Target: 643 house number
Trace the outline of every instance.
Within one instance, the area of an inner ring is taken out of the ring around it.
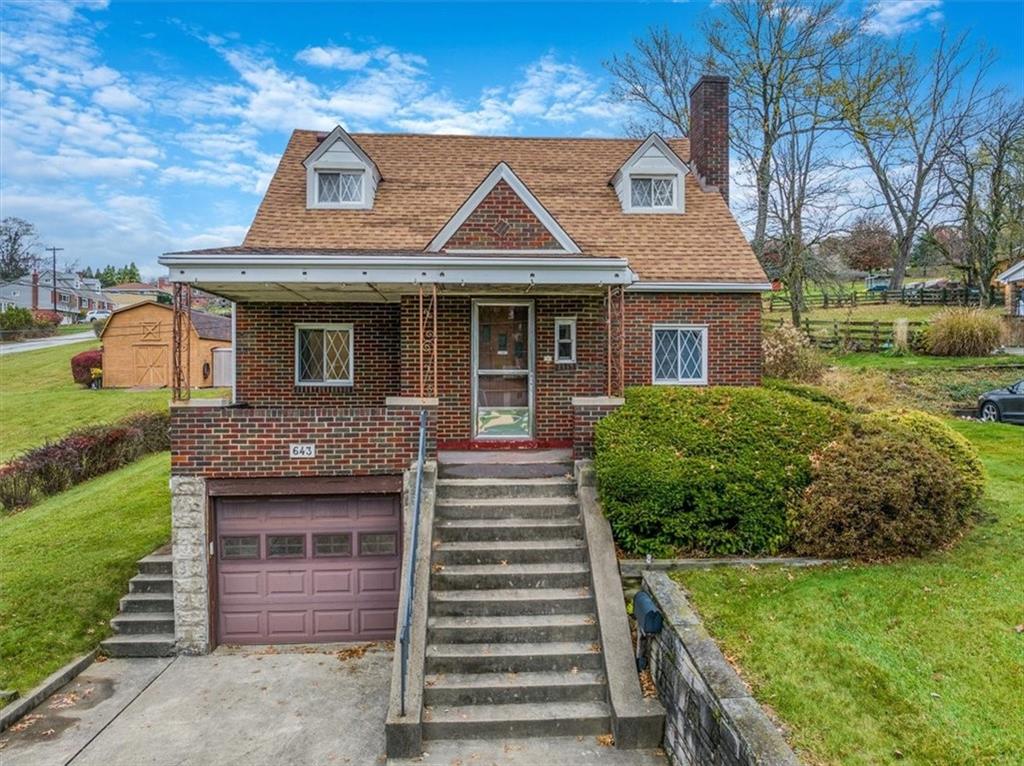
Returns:
[[[301,459],[312,458],[316,456],[316,448],[315,444],[305,443],[299,443],[297,444],[290,444],[290,450],[289,457],[295,459]]]

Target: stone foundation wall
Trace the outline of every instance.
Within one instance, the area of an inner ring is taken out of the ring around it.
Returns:
[[[206,523],[206,484],[204,479],[196,477],[173,476],[171,482],[172,543],[175,635],[178,652],[185,654],[206,654],[210,648],[207,538]]]
[[[798,766],[799,761],[780,733],[708,635],[699,618],[689,605],[681,589],[663,572],[647,572],[643,578],[643,589],[650,594],[664,616],[664,629],[650,641],[649,653],[651,673],[666,712],[664,747],[673,766]]]

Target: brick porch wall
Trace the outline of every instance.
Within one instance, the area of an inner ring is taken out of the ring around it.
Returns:
[[[171,408],[171,474],[215,478],[295,477],[400,474],[417,458],[420,410],[416,407],[350,408],[266,408],[184,406]],[[289,445],[294,443],[315,444],[316,457],[308,459],[294,459],[289,456]],[[428,454],[434,453],[431,437],[428,442]],[[428,435],[434,430],[428,422]]]

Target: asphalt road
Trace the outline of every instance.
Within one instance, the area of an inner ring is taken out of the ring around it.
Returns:
[[[0,345],[0,355],[5,355],[77,343],[97,338],[91,329],[79,333],[6,344]]]

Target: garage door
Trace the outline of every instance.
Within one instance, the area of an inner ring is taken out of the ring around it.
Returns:
[[[391,639],[395,635],[401,564],[400,503],[397,495],[347,495],[343,496],[222,498],[217,500],[218,610],[218,640],[223,643],[283,643]]]

